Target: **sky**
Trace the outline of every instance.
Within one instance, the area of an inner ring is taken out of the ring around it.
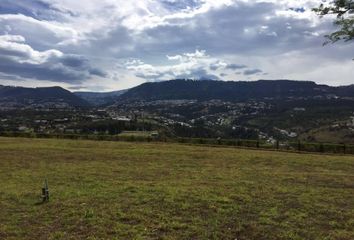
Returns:
[[[252,81],[262,79],[277,79],[308,80],[333,86],[354,84],[354,43],[339,43],[323,46],[324,36],[335,29],[332,17],[319,18],[310,9],[318,6],[323,0],[149,0],[84,0],[80,1],[66,0],[0,0],[0,84],[31,87],[60,86],[72,91],[111,91],[129,88],[143,83],[175,79],[181,79],[239,81]]]

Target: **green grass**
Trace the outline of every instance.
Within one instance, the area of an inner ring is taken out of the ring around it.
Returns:
[[[239,239],[354,239],[354,156],[333,156],[257,151],[218,147],[189,146],[176,144],[108,142],[9,138],[0,138],[0,239]],[[39,204],[41,187],[45,178],[48,178],[51,199],[49,203]]]

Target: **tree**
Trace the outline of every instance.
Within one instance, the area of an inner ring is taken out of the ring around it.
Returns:
[[[341,29],[330,34],[325,36],[328,40],[323,44],[334,43],[342,40],[346,42],[354,39],[354,0],[334,0],[330,2],[332,3],[324,4],[323,3],[317,8],[315,8],[312,10],[322,17],[328,15],[336,15],[336,19],[333,23]]]

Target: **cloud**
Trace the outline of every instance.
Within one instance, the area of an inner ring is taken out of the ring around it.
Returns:
[[[154,65],[146,63],[139,59],[133,59],[126,62],[121,66],[122,69],[126,69],[138,77],[150,81],[156,81],[176,79],[212,80],[233,80],[235,75],[233,72],[237,69],[244,69],[249,68],[243,64],[228,63],[224,60],[213,57],[207,54],[206,50],[197,49],[193,52],[188,52],[175,55],[167,55],[166,57],[169,63],[166,63],[162,65]],[[250,69],[244,71],[244,76],[254,75],[263,71],[257,69]]]
[[[222,69],[228,69],[228,66],[231,64],[227,64],[227,63],[223,61],[218,60],[210,64],[209,68],[214,71]]]
[[[56,22],[43,20],[39,20],[32,17],[21,14],[0,14],[0,31],[13,34],[18,34],[34,40],[39,41],[39,38],[44,37],[47,42],[50,43],[62,44],[65,40],[74,39],[78,39],[80,33],[73,28],[64,24],[59,24]]]
[[[210,69],[214,71],[217,70],[222,69],[227,70],[231,70],[235,71],[235,70],[247,68],[247,66],[243,64],[236,64],[234,63],[228,64],[222,61],[218,61],[209,65]]]
[[[0,14],[20,14],[32,17],[32,18],[41,19],[46,19],[50,18],[50,14],[48,14],[51,10],[49,5],[39,0],[30,0],[32,1],[24,0],[15,0],[17,1],[9,0],[1,0]],[[51,14],[55,13],[53,10]]]
[[[186,79],[203,80],[220,80],[220,77],[214,74],[210,73],[205,69],[201,67],[202,68],[193,69],[187,74],[182,74],[175,77],[178,79]]]
[[[31,46],[27,45],[24,37],[19,35],[0,35],[0,71],[4,74],[12,75],[24,78],[40,80],[44,80],[60,82],[73,82],[82,81],[93,76],[105,77],[105,73],[101,70],[90,67],[89,61],[85,57],[71,54],[65,54],[60,51],[53,49],[42,51],[36,51]]]
[[[83,5],[81,1],[59,0],[2,0],[0,10],[0,35],[15,38],[0,40],[9,46],[1,48],[1,70],[0,83],[13,75],[13,82],[17,79],[46,79],[63,82],[76,88],[88,86],[111,90],[128,87],[144,81],[164,80],[179,77],[204,78],[204,77],[227,80],[256,80],[265,72],[269,73],[268,77],[276,79],[285,78],[294,78],[338,85],[352,81],[352,61],[354,49],[353,45],[340,43],[323,48],[324,35],[334,30],[331,18],[319,18],[310,9],[320,3],[316,0],[177,0],[143,0],[137,1],[115,0],[86,0]],[[320,72],[336,72],[341,69],[340,80],[332,74],[324,74]],[[124,64],[133,59],[141,62],[129,65]],[[261,72],[255,72],[258,68]]]
[[[246,70],[242,73],[245,75],[252,75],[260,73],[262,73],[262,70],[258,69],[248,69],[250,70]]]
[[[239,69],[247,68],[247,66],[246,65],[238,64],[228,64],[226,67],[226,69],[236,70]]]

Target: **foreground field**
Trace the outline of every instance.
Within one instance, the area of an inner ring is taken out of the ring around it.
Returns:
[[[181,145],[57,140],[0,138],[0,239],[239,239],[354,239],[354,157],[297,154]],[[44,178],[48,178],[51,197],[50,203],[38,204]]]

